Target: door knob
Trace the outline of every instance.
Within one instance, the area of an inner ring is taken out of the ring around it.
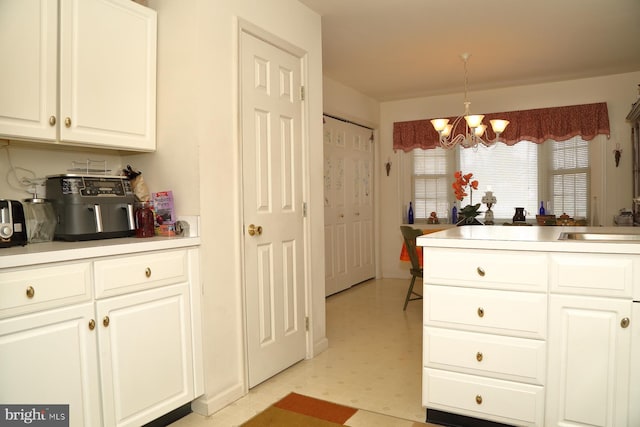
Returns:
[[[248,228],[248,234],[251,236],[257,235],[261,235],[262,233],[262,227],[260,226],[255,226],[254,224],[250,224]]]

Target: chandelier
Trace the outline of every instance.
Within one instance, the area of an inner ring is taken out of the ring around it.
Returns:
[[[435,119],[431,120],[432,125],[439,135],[439,141],[442,148],[449,149],[454,148],[457,144],[465,148],[476,147],[480,144],[487,146],[491,146],[498,141],[500,135],[509,123],[509,121],[498,119],[490,120],[491,127],[496,136],[494,140],[483,139],[487,126],[482,123],[485,115],[470,115],[470,102],[468,99],[468,91],[467,62],[471,55],[467,52],[460,55],[464,63],[464,115],[456,118],[452,124],[449,124],[449,119]],[[455,132],[458,125],[462,120],[463,117],[465,120],[465,125],[464,134],[462,133],[452,136]]]

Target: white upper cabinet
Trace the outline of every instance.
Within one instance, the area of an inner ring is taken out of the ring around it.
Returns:
[[[0,55],[2,62],[0,69],[0,137],[9,137],[20,139],[56,140],[57,100],[57,47],[58,9],[57,2],[44,0],[2,0],[0,4]]]
[[[140,151],[155,151],[156,103],[156,64],[157,12],[129,0],[60,0],[56,2],[45,0],[3,0],[0,7],[0,53],[10,66],[0,71],[0,88],[10,96],[0,98],[0,135],[9,138],[56,142],[68,145],[89,146]]]

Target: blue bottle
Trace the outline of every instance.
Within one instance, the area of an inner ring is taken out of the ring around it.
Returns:
[[[451,222],[452,224],[456,224],[458,221],[458,212],[455,200],[453,203],[453,206],[451,214]]]
[[[414,214],[412,206],[412,202],[410,202],[409,205],[407,219],[408,217],[408,224],[414,224]]]
[[[545,215],[545,210],[544,206],[543,201],[540,202],[539,215]]]

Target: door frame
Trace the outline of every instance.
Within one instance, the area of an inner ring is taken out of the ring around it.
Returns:
[[[239,184],[238,207],[240,218],[237,239],[240,252],[240,263],[239,270],[241,287],[242,309],[242,315],[241,319],[243,335],[241,343],[244,362],[243,381],[245,393],[248,389],[248,337],[246,317],[247,309],[246,293],[247,287],[245,268],[244,220],[245,211],[244,207],[243,174],[243,144],[244,138],[242,130],[242,68],[241,64],[242,54],[241,35],[246,33],[293,55],[299,58],[302,64],[301,77],[301,84],[308,94],[308,57],[306,51],[244,19],[237,18],[235,75],[237,79],[236,97],[237,101],[237,120],[236,127],[238,135],[237,153],[238,179]],[[303,217],[304,255],[304,302],[305,318],[309,319],[309,326],[306,332],[306,359],[313,356],[313,332],[311,314],[312,303],[311,299],[312,293],[309,287],[311,282],[310,253],[310,233],[309,218],[308,213]],[[308,203],[310,191],[309,170],[309,103],[302,101],[301,128],[302,187],[304,203]]]

